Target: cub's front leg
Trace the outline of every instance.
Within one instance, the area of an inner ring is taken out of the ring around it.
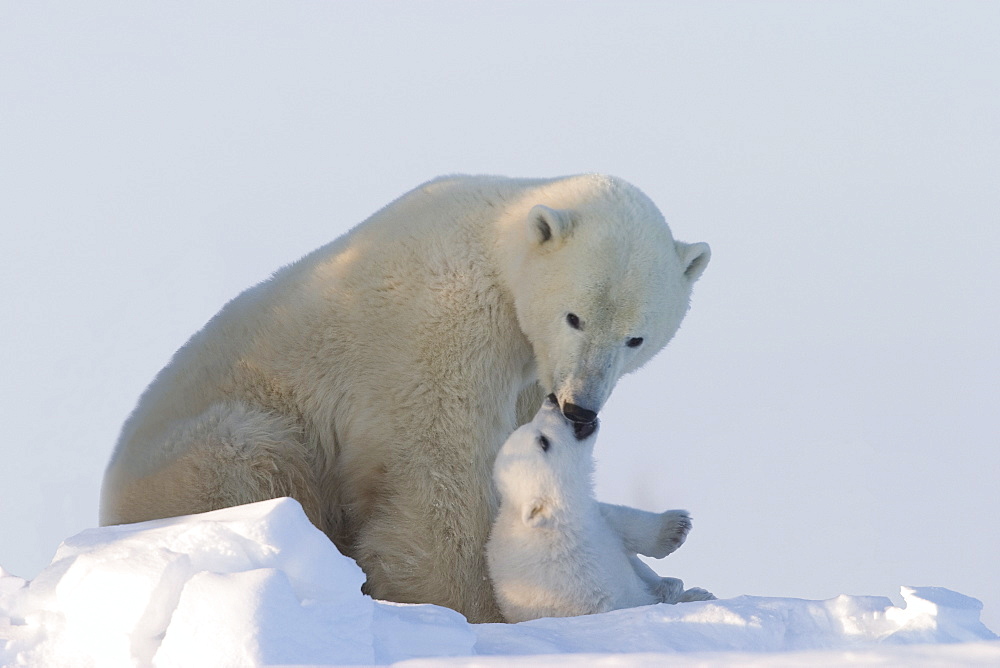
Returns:
[[[599,503],[599,508],[606,521],[621,537],[627,551],[655,558],[662,558],[677,550],[685,541],[692,525],[690,516],[686,510],[669,510],[662,513],[654,513],[625,506],[603,503]]]

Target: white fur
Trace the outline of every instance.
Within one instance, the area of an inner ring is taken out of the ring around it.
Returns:
[[[553,403],[546,401],[532,421],[516,430],[499,451],[494,468],[494,479],[501,496],[501,506],[487,545],[488,565],[500,608],[507,622],[516,622],[543,617],[576,616],[650,604],[713,599],[713,595],[700,588],[685,590],[679,578],[662,578],[635,556],[638,551],[649,556],[665,556],[682,545],[692,524],[686,511],[676,510],[656,514],[620,506],[603,506],[593,498],[593,450],[596,434],[578,442],[569,423]]]
[[[483,552],[497,502],[491,490],[491,464],[502,442],[553,391],[563,401],[599,411],[620,376],[641,366],[671,339],[687,309],[691,287],[710,257],[707,245],[676,243],[657,208],[637,188],[610,176],[589,175],[549,180],[522,180],[493,177],[444,177],[409,192],[348,233],[236,297],[181,349],[145,392],[123,430],[104,479],[101,514],[103,525],[204,511],[281,495],[294,496],[344,553],[355,558],[368,575],[367,591],[378,597],[405,602],[431,602],[453,607],[477,622],[498,619]],[[566,325],[567,312],[576,312],[584,326],[577,330]],[[644,337],[638,349],[625,345],[631,337]]]

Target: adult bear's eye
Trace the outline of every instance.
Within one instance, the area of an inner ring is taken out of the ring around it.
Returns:
[[[627,340],[627,347],[634,348],[639,347],[643,342],[643,337],[634,337]]]
[[[550,442],[548,438],[544,435],[540,435],[538,440],[541,447],[543,451],[548,451],[550,446]]]
[[[566,317],[567,322],[572,328],[577,329],[581,329],[580,320],[577,315],[573,313],[569,313]]]

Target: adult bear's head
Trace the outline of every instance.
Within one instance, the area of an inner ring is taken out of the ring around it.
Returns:
[[[502,233],[514,236],[503,243],[505,279],[514,297],[519,325],[533,347],[538,380],[546,394],[555,393],[564,416],[578,423],[593,422],[621,376],[638,369],[662,349],[675,334],[688,308],[692,286],[705,269],[711,253],[707,244],[676,242],[658,209],[642,192],[624,181],[607,176],[588,175],[551,182],[531,192],[516,216],[509,219]]]

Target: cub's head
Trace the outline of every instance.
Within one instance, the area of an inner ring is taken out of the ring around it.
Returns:
[[[580,508],[592,496],[593,449],[596,439],[597,421],[583,424],[574,423],[564,417],[554,396],[550,395],[532,421],[518,428],[501,447],[494,465],[494,479],[504,506],[518,510],[523,522],[529,526],[544,526],[554,521],[569,508]]]
[[[539,202],[524,211],[508,232],[517,238],[516,249],[507,251],[506,274],[514,296],[519,325],[533,346],[538,380],[545,392],[555,394],[564,415],[575,423],[593,422],[620,377],[639,368],[663,348],[674,335],[688,309],[692,286],[706,268],[711,252],[705,243],[686,244],[674,240],[664,219],[653,203],[635,187],[612,177],[584,176],[555,183],[532,194]]]

